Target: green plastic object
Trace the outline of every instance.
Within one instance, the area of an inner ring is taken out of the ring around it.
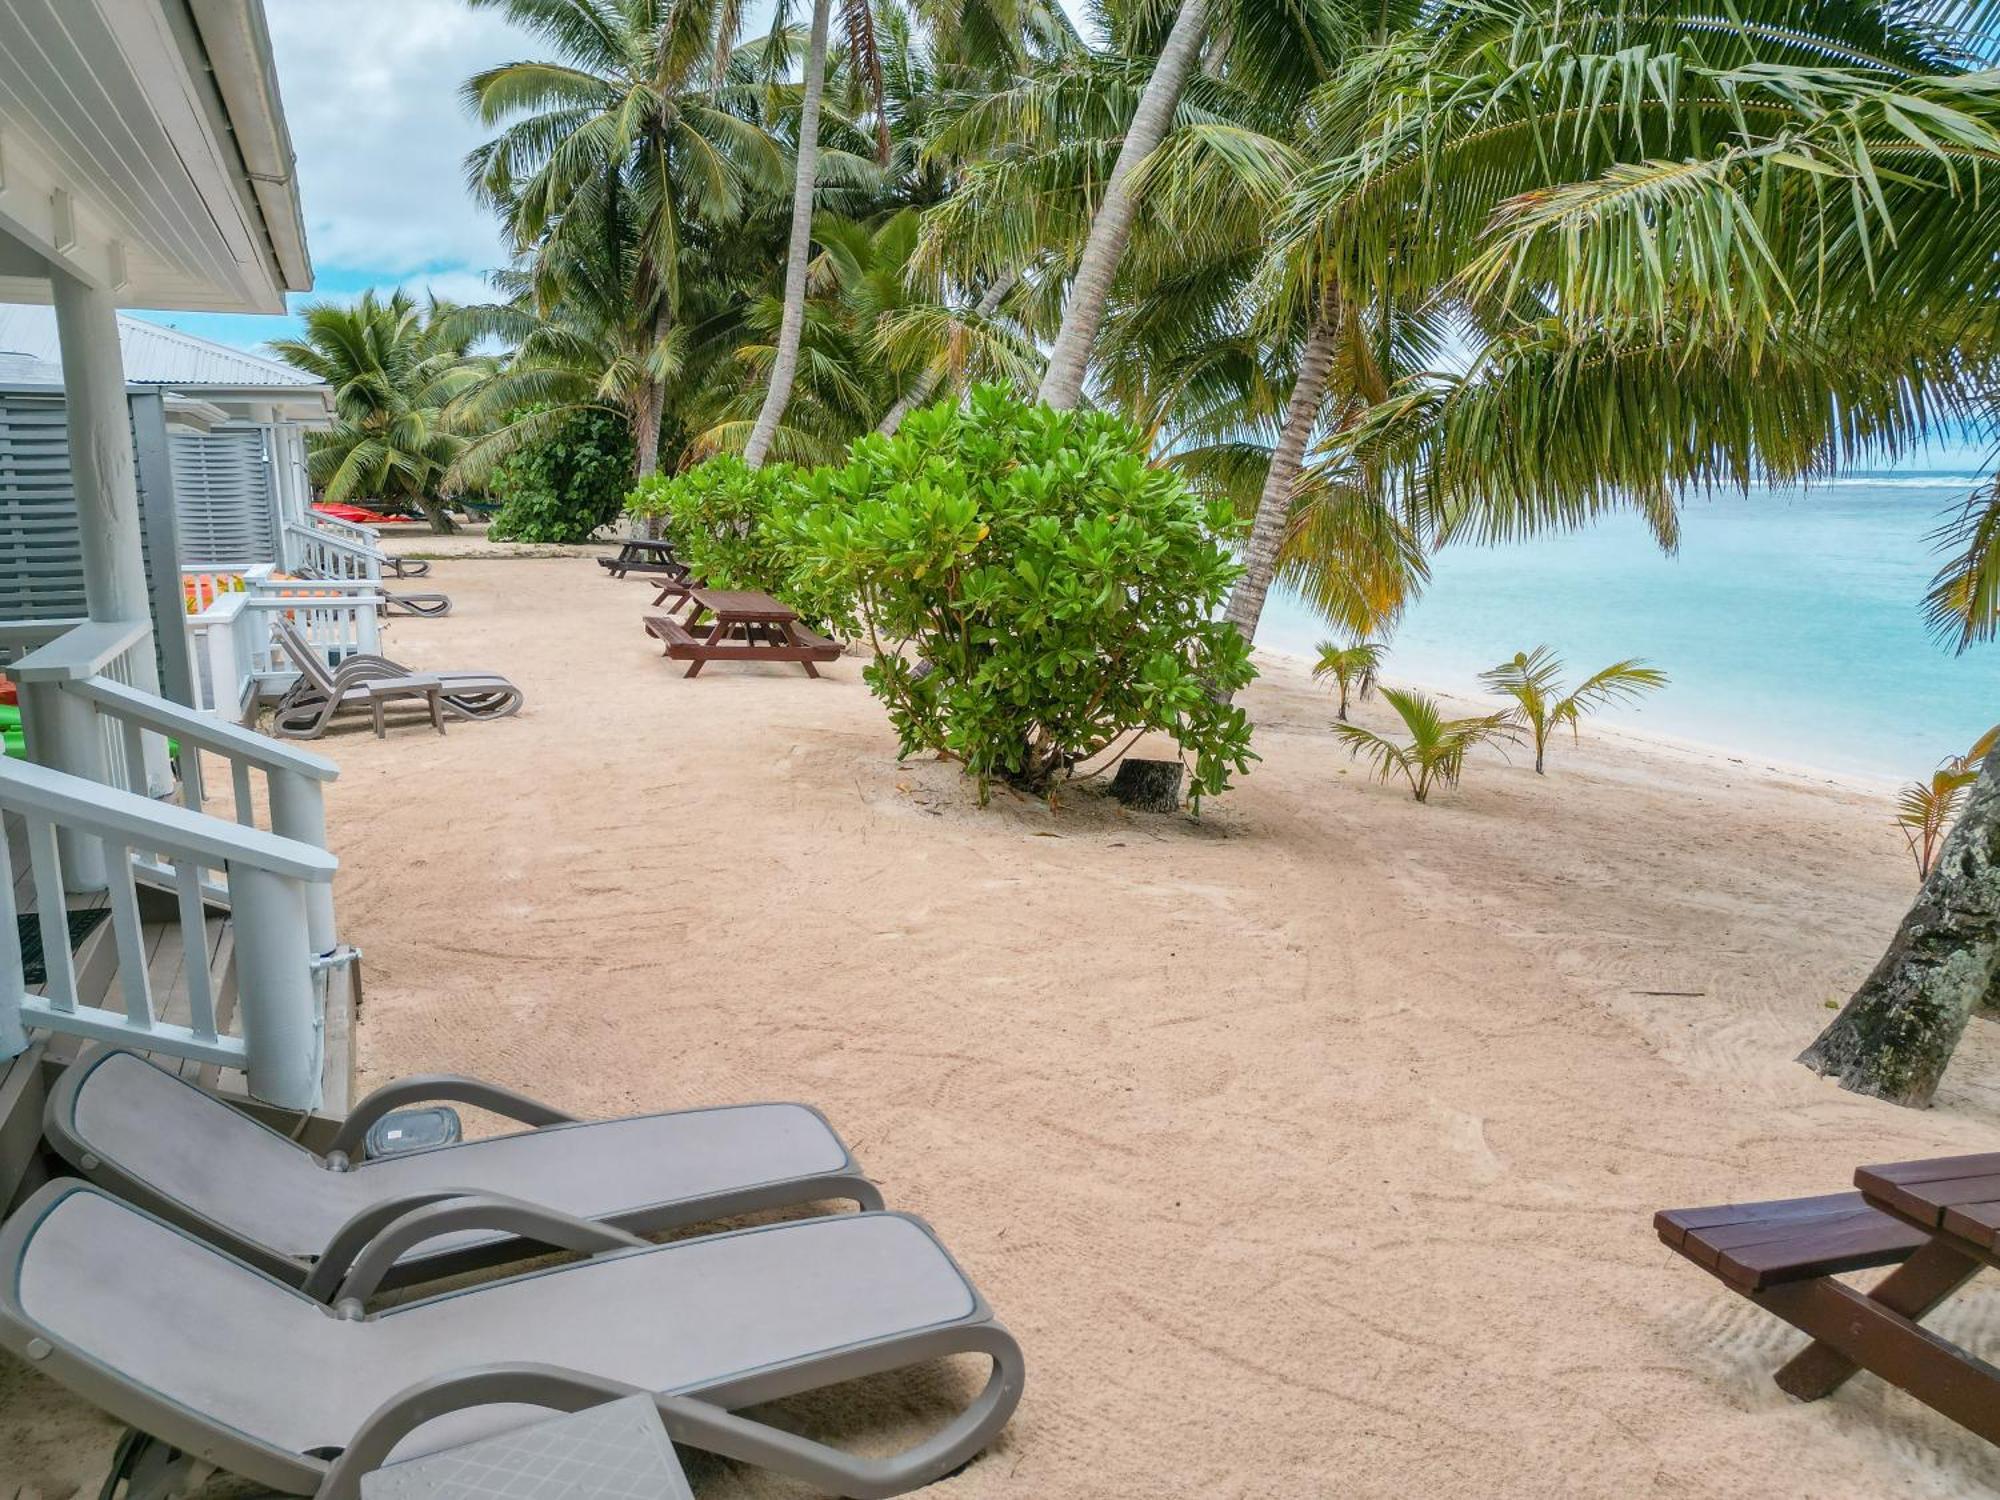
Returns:
[[[0,746],[4,746],[4,755],[16,759],[27,760],[21,712],[18,706],[0,704]],[[168,739],[168,750],[171,757],[178,758],[180,750],[177,740]]]

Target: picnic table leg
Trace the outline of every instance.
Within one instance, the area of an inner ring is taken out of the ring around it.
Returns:
[[[1867,1300],[1894,1314],[1914,1322],[1926,1315],[1977,1273],[1981,1263],[1935,1238],[1917,1251],[1866,1294]],[[1773,1378],[1781,1389],[1802,1402],[1820,1399],[1834,1392],[1861,1367],[1856,1362],[1826,1342],[1816,1340],[1782,1367]]]
[[[786,643],[796,647],[802,644],[797,637],[796,628],[793,622],[783,622],[782,629]],[[804,669],[809,678],[818,679],[820,675],[811,660],[801,659],[800,664]]]
[[[2000,1370],[1831,1276],[1783,1284],[1748,1294],[1751,1301],[1815,1338],[1833,1346],[1837,1352],[1989,1442],[2000,1443]]]

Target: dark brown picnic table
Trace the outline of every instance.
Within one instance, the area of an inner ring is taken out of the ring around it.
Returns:
[[[614,557],[600,557],[598,561],[614,579],[621,579],[631,572],[684,577],[688,570],[675,556],[670,539],[628,538],[622,541],[619,552]]]
[[[1853,1174],[1857,1193],[1666,1212],[1655,1218],[1663,1240],[1748,1298],[1815,1340],[1777,1372],[1777,1383],[1792,1396],[1811,1401],[1831,1394],[1858,1370],[1868,1370],[1992,1443],[2000,1444],[2000,1369],[1921,1326],[1921,1321],[1985,1267],[2000,1268],[2000,1152],[1862,1166]],[[1885,1264],[1895,1268],[1866,1291],[1836,1278],[1847,1272]]]
[[[684,591],[690,612],[682,619],[671,614],[646,616],[645,630],[662,641],[666,657],[691,662],[686,676],[694,678],[709,661],[725,660],[797,662],[810,677],[819,677],[814,662],[835,660],[841,647],[802,628],[795,610],[767,594],[754,591],[709,589],[689,586]],[[664,590],[661,595],[684,592],[677,588]]]

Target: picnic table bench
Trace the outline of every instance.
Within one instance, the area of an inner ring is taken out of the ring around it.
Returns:
[[[665,657],[691,663],[685,675],[694,678],[709,661],[762,661],[799,663],[810,677],[818,678],[815,662],[831,662],[842,653],[839,644],[803,629],[794,610],[768,595],[752,591],[715,590],[689,586],[684,591],[690,612],[682,619],[670,614],[646,616],[645,631],[662,642]],[[701,628],[704,614],[713,618],[705,632]]]
[[[675,557],[671,541],[666,539],[628,538],[622,542],[618,554],[608,557],[601,556],[596,560],[615,579],[622,579],[630,573],[661,574],[676,578],[685,578],[689,569]]]
[[[1990,1442],[2000,1444],[2000,1370],[1922,1327],[1920,1321],[1986,1266],[2000,1267],[2000,1152],[1862,1167],[1853,1176],[1858,1191],[1821,1197],[1661,1211],[1653,1221],[1662,1241],[1754,1303],[1808,1334],[1814,1340],[1776,1373],[1778,1386],[1800,1400],[1815,1400],[1832,1393],[1858,1370],[1868,1370]],[[1836,1278],[1844,1273],[1883,1266],[1896,1268],[1865,1292]]]

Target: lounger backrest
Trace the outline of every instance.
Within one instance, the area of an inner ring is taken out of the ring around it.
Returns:
[[[298,1242],[302,1225],[324,1234],[328,1218],[342,1206],[325,1201],[343,1184],[301,1147],[211,1095],[128,1052],[109,1051],[78,1061],[50,1096],[48,1136],[71,1160],[87,1152],[135,1187],[134,1195],[149,1203],[177,1205],[176,1217],[192,1216],[260,1246],[286,1249]]]
[[[280,615],[275,617],[275,631],[281,643],[300,671],[313,685],[329,695],[335,692],[334,679],[323,657],[289,619]]]

